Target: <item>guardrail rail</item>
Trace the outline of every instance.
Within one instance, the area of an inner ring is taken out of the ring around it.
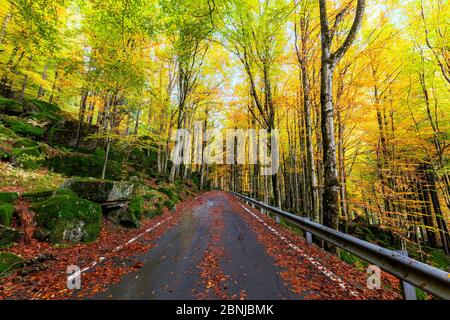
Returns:
[[[450,274],[444,271],[410,258],[399,252],[393,251],[324,226],[309,219],[292,214],[237,193],[231,192],[232,194],[248,203],[277,215],[286,219],[298,226],[304,231],[335,245],[340,248],[351,253],[360,258],[370,263],[378,266],[385,271],[412,285],[425,291],[440,299],[450,300]]]

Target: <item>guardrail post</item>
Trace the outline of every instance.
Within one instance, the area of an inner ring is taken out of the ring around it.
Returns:
[[[278,225],[279,223],[280,225],[280,218],[277,214],[275,217],[275,220]]]
[[[313,243],[313,241],[312,234],[310,232],[306,231],[306,243],[309,245]],[[309,217],[305,218],[310,221],[311,221],[311,218]]]
[[[416,291],[414,286],[405,281],[402,281],[401,279],[401,288],[402,294],[405,300],[417,300]],[[404,256],[408,257],[408,253],[407,250],[398,250],[397,252]]]

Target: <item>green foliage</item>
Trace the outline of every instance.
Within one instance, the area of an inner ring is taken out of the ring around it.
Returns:
[[[1,120],[4,124],[16,134],[34,138],[38,139],[42,139],[44,138],[44,134],[45,132],[43,128],[37,127],[34,126],[16,117],[3,117]]]
[[[164,206],[170,209],[171,210],[172,210],[176,207],[176,203],[171,200],[165,200],[164,202]]]
[[[445,254],[442,250],[433,249],[430,253],[428,260],[432,265],[440,269],[450,272],[450,257]]]
[[[16,192],[0,192],[0,202],[8,203],[12,203],[18,199],[19,198],[19,194]]]
[[[6,252],[0,252],[0,276],[4,276],[8,275],[13,271],[21,266],[21,262],[23,262],[22,258],[12,253]]]
[[[153,218],[161,215],[165,212],[163,211],[164,207],[162,203],[162,202],[156,202],[152,208],[149,208],[145,210],[145,213],[144,213],[147,218]]]
[[[428,300],[428,294],[424,291],[418,288],[415,288],[417,300]]]
[[[8,203],[0,202],[0,224],[8,227],[11,226],[12,222],[13,215],[15,211],[15,207]]]
[[[40,232],[48,235],[48,240],[52,243],[61,243],[68,239],[66,234],[74,228],[79,228],[80,221],[84,224],[83,228],[81,242],[89,242],[95,240],[99,234],[101,226],[102,215],[101,206],[93,202],[68,195],[57,195],[32,206],[31,209],[36,212],[36,219],[37,227],[40,228]]]
[[[168,196],[171,201],[171,202],[175,204],[179,202],[180,199],[179,198],[176,192],[173,188],[174,187],[170,188],[169,186],[162,186],[157,190],[164,194]]]
[[[344,250],[339,250],[339,256],[341,260],[351,265],[353,265],[359,269],[361,270],[365,270],[367,268],[368,264],[366,261],[362,260],[356,256]]]
[[[138,220],[141,220],[144,208],[144,198],[141,196],[134,196],[130,201],[128,207],[128,212],[132,215]]]
[[[45,154],[41,153],[40,147],[23,147],[21,148],[17,148],[12,151],[13,156],[15,161],[19,167],[26,169],[37,169],[41,167],[43,162],[46,158]]]

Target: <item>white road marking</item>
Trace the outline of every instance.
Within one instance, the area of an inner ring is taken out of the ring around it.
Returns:
[[[129,240],[124,244],[120,245],[113,250],[113,252],[115,252],[119,251],[125,247],[127,245],[132,243],[137,240],[144,235],[154,230],[161,225],[172,219],[172,217],[168,217],[168,218],[154,225],[154,226],[147,229],[145,231]],[[91,264],[80,271],[73,274],[68,277],[69,282],[70,281],[79,276],[83,273],[91,269],[97,265],[99,263],[105,260],[107,258],[105,257],[101,257],[96,261],[92,262]]]
[[[240,203],[239,204],[242,208],[249,213],[260,222],[269,230],[276,235],[282,240],[291,248],[295,250],[300,253],[300,255],[306,259],[314,266],[324,274],[331,280],[338,283],[339,286],[344,290],[350,292],[350,294],[354,296],[358,296],[358,293],[347,288],[346,283],[340,278],[321,264],[321,263],[309,256],[295,244],[291,243],[288,239],[281,235],[281,233],[269,225],[263,220],[251,211]]]

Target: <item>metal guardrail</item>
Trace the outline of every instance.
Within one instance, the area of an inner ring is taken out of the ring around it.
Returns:
[[[349,252],[370,263],[378,266],[385,271],[412,285],[425,291],[441,299],[450,300],[450,274],[444,271],[405,256],[398,252],[390,250],[324,226],[310,220],[281,210],[237,193],[231,191],[231,193],[253,205],[271,212],[288,220],[295,224],[303,230],[312,234]]]

